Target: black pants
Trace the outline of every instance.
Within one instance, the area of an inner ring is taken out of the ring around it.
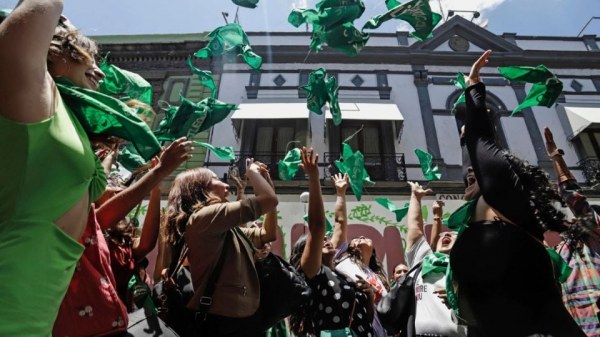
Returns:
[[[257,328],[259,320],[259,316],[255,315],[248,318],[233,318],[208,314],[205,321],[200,317],[198,317],[192,327],[190,332],[185,336],[190,337],[264,337],[265,331]]]
[[[458,285],[459,302],[467,305],[477,328],[487,337],[519,337],[540,334],[550,335],[554,337],[586,337],[572,318],[563,304],[560,291],[556,284],[550,259],[543,245],[518,226],[498,221],[471,224],[457,240],[451,251],[450,260],[455,281]]]

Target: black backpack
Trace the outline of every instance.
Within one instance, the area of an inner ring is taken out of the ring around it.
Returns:
[[[421,269],[422,263],[413,266],[404,276],[403,275],[387,294],[380,301],[377,306],[377,310],[378,316],[383,327],[390,335],[394,335],[401,331],[403,336],[409,336],[414,335],[414,321],[416,309],[415,288],[415,279]]]

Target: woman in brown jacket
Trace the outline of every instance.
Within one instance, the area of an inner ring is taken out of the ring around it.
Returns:
[[[254,247],[261,247],[265,242],[273,241],[275,232],[269,230],[268,225],[261,228],[245,228],[240,226],[257,219],[263,214],[268,214],[265,223],[270,221],[269,217],[276,216],[275,208],[278,202],[265,165],[247,159],[246,176],[253,187],[255,196],[237,202],[227,202],[226,198],[229,194],[229,186],[220,180],[215,173],[205,168],[197,168],[184,171],[176,177],[169,195],[166,223],[166,240],[177,250],[182,237],[189,248],[188,256],[194,289],[194,295],[188,304],[188,310],[197,311],[216,263],[223,252],[227,254],[212,297],[212,302],[205,320],[203,315],[197,315],[193,335],[200,336],[255,336],[265,332],[255,330],[255,314],[259,306],[260,286],[254,263]]]

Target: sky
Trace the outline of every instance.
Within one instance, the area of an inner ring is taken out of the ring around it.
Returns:
[[[238,7],[228,0],[64,0],[65,4],[64,14],[87,35],[117,35],[193,33],[210,31],[225,23],[222,13],[229,13],[228,20],[232,22]],[[531,36],[576,36],[590,18],[595,17],[582,34],[594,34],[600,36],[600,0],[430,0],[431,8],[446,18],[448,10],[464,10],[481,12],[481,16],[473,21],[497,34],[507,32]],[[301,31],[305,28],[295,28],[286,21],[291,8],[313,8],[317,0],[260,0],[256,9],[239,8],[239,21],[246,31]],[[363,0],[367,10],[355,23],[358,28],[371,17],[386,12],[385,0]],[[393,32],[397,30],[412,30],[401,21],[393,20],[382,25],[376,32]],[[13,8],[19,0],[0,0],[0,8]],[[470,20],[472,13],[463,13],[464,17]]]

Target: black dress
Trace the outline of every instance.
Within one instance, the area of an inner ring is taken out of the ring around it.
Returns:
[[[323,266],[319,273],[307,282],[313,291],[313,295],[306,310],[306,318],[304,322],[306,330],[310,331],[318,337],[321,330],[334,330],[341,329],[351,326],[352,330],[359,336],[364,337],[372,337],[373,333],[371,324],[372,320],[367,313],[367,305],[371,305],[366,295],[355,288],[355,284],[343,274],[333,271],[327,267]],[[350,319],[352,313],[352,322],[350,326]]]
[[[485,103],[485,86],[481,82],[466,89],[467,110],[465,139],[470,158],[483,198],[494,209],[515,224],[510,224],[500,220],[472,223],[458,238],[450,254],[450,259],[455,281],[458,285],[459,303],[467,305],[471,316],[484,336],[513,337],[530,336],[536,334],[550,335],[554,337],[586,337],[566,310],[554,279],[552,263],[542,243],[543,230],[536,220],[530,204],[529,193],[503,150],[496,145],[493,126],[487,114]]]

